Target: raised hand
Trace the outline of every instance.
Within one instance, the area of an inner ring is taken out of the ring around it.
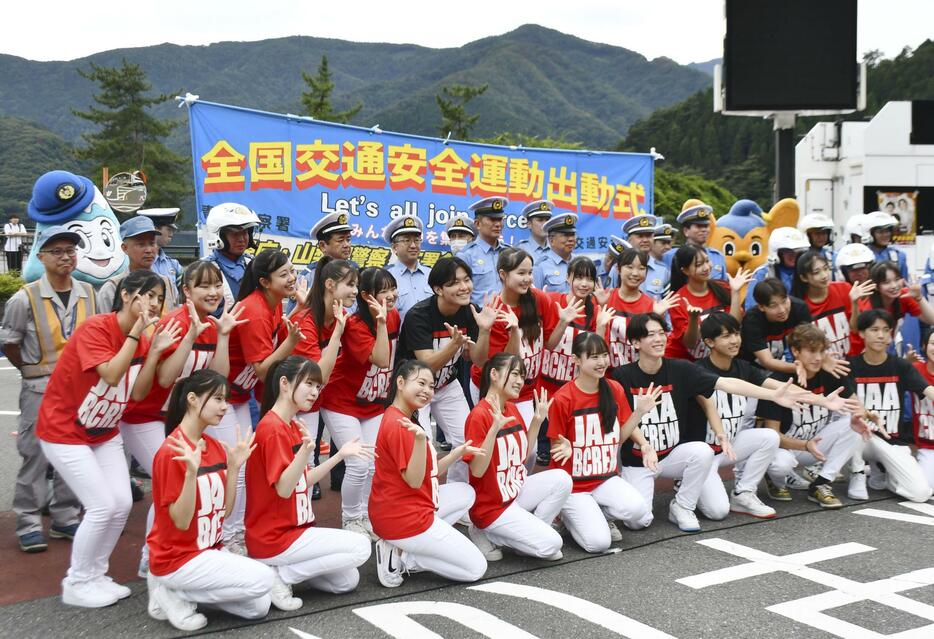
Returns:
[[[153,335],[150,347],[151,350],[157,353],[163,352],[176,343],[181,339],[182,328],[179,322],[173,319],[163,326],[157,329]]]
[[[244,311],[244,308],[239,301],[230,310],[225,307],[219,318],[208,316],[208,320],[213,322],[217,329],[218,335],[229,335],[233,330],[237,326],[247,323],[248,319],[240,319]]]
[[[195,339],[203,333],[209,325],[208,321],[202,322],[200,319],[192,301],[188,300],[185,305],[190,319],[190,323],[188,331]]]
[[[635,411],[638,415],[643,416],[650,412],[660,404],[663,391],[663,386],[657,386],[652,382],[647,389],[643,389],[636,397],[635,407]]]
[[[735,275],[732,276],[727,273],[730,289],[734,292],[740,292],[752,279],[752,272],[741,267],[740,267]]]
[[[472,303],[469,306],[479,330],[484,331],[489,331],[492,327],[497,318],[497,310],[488,300],[488,293],[484,297],[483,305],[478,312]]]
[[[305,306],[310,290],[307,277],[299,276],[296,286],[296,291],[294,295],[294,299],[297,306]]]
[[[467,336],[459,330],[456,325],[451,325],[445,322],[443,325],[448,332],[452,342],[459,348],[461,348],[467,343]]]
[[[338,453],[341,459],[347,459],[351,457],[358,457],[367,460],[374,459],[375,455],[374,446],[361,443],[359,436],[341,446]]]
[[[138,292],[132,299],[130,305],[139,314],[133,328],[137,329],[137,335],[139,335],[151,326],[155,324],[159,321],[159,317],[150,313],[149,305]]]
[[[251,431],[248,437],[244,438],[238,425],[236,441],[235,445],[231,446],[225,442],[221,442],[227,453],[227,458],[228,472],[233,468],[238,469],[243,465],[256,447],[254,443],[255,434]]]
[[[450,454],[456,458],[460,458],[466,455],[471,455],[475,457],[485,457],[487,454],[484,449],[472,446],[472,440],[467,440],[462,444],[453,448]]]
[[[924,361],[922,358],[914,348],[912,344],[908,343],[904,358],[910,363],[915,363]]]
[[[584,301],[574,298],[568,293],[569,300],[567,306],[558,309],[558,319],[566,324],[571,324],[584,315]]]
[[[497,318],[504,323],[507,331],[517,328],[519,322],[518,318],[511,308],[500,301],[500,305],[497,311]]]
[[[694,306],[690,304],[686,303],[686,311],[692,319],[696,319],[702,314],[704,309]]]
[[[616,314],[616,310],[606,306],[600,305],[597,307],[596,326],[597,335],[603,335],[607,326],[611,323]]]
[[[674,292],[670,292],[660,300],[656,301],[653,305],[653,312],[663,316],[673,307],[677,305],[680,301],[680,296]]]
[[[301,447],[307,450],[313,449],[316,443],[316,437],[312,435],[304,421],[300,419],[295,419],[301,435],[302,441]]]
[[[800,360],[795,360],[794,364],[796,371],[795,378],[796,376],[796,382],[799,386],[803,387],[807,387],[807,372],[803,364]]]
[[[870,280],[866,280],[853,285],[852,286],[849,295],[851,302],[854,302],[871,294],[876,288],[876,284]]]
[[[427,438],[426,431],[419,425],[407,418],[401,418],[399,421],[400,425],[406,429],[414,435],[416,442],[424,442]]]
[[[167,444],[170,449],[177,454],[172,459],[183,463],[186,468],[186,472],[196,475],[200,467],[202,451],[200,444],[191,447],[180,433],[176,433],[176,437],[168,437]]]
[[[562,464],[566,461],[571,458],[572,452],[572,446],[568,439],[559,434],[556,440],[553,441],[550,451],[551,460],[558,464]]]
[[[603,286],[602,281],[598,278],[596,282],[595,289],[593,295],[599,305],[606,305],[610,295],[610,290],[605,289]]]
[[[295,344],[305,339],[305,337],[300,328],[297,322],[292,322],[286,315],[282,315],[282,319],[287,328],[287,340],[288,340]]]
[[[553,402],[553,398],[549,400],[547,389],[543,388],[539,390],[533,390],[533,394],[535,407],[534,412],[534,418],[537,418],[541,422],[547,419],[549,409]]]
[[[346,325],[347,315],[344,311],[344,307],[340,301],[335,299],[332,303],[332,314],[335,321],[334,332],[336,333],[338,330],[342,333]]]
[[[916,300],[921,302],[922,296],[922,287],[920,281],[915,276],[911,276],[909,279],[907,284],[908,294]]]
[[[386,299],[381,303],[374,297],[368,293],[363,293],[363,298],[370,309],[374,322],[385,322],[388,316],[388,309]]]

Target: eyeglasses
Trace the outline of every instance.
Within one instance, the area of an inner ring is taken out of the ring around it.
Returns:
[[[64,255],[67,255],[69,257],[73,257],[77,254],[77,249],[73,247],[67,248],[57,248],[46,250],[41,250],[38,252],[49,254],[56,258],[60,258]]]
[[[401,244],[412,245],[416,245],[420,244],[423,240],[422,235],[404,235],[395,239],[395,243]]]

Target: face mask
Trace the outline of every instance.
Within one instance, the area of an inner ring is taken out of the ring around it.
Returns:
[[[450,249],[452,254],[456,254],[466,246],[469,242],[469,240],[465,238],[450,240]]]

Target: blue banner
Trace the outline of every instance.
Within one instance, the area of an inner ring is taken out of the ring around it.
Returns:
[[[528,236],[525,220],[518,215],[527,203],[541,199],[552,200],[556,209],[578,213],[578,250],[585,253],[604,254],[609,234],[619,234],[622,222],[635,214],[653,211],[653,160],[649,154],[531,149],[451,141],[322,122],[299,116],[275,114],[195,100],[189,107],[196,201],[201,225],[209,208],[223,202],[240,202],[257,212],[263,221],[260,248],[277,247],[288,249],[296,266],[316,261],[321,255],[308,233],[320,215],[334,211],[348,214],[352,226],[353,258],[360,266],[383,265],[391,257],[381,231],[390,220],[405,213],[417,214],[424,224],[423,263],[430,265],[448,250],[444,223],[479,199],[493,195],[509,198],[502,232],[505,243],[513,244]]]

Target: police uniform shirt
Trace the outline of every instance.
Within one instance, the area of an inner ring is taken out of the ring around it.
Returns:
[[[902,277],[906,279],[909,277],[906,254],[901,250],[891,245],[884,248],[879,248],[871,243],[869,246],[876,258],[876,262],[883,261],[888,261],[895,262],[898,266]]]
[[[670,270],[664,263],[649,255],[646,274],[646,279],[640,287],[640,290],[654,299],[659,300],[664,296],[664,293],[668,286],[670,277]],[[615,278],[618,280],[618,274]]]
[[[765,313],[756,306],[747,311],[742,322],[742,343],[740,357],[757,365],[755,353],[767,349],[776,360],[793,361],[787,342],[787,338],[798,325],[812,323],[813,319],[806,303],[798,298],[790,297],[791,305],[788,317],[784,322],[772,322],[767,319]]]
[[[475,304],[479,306],[483,304],[485,294],[495,295],[501,291],[501,283],[496,265],[501,252],[508,247],[500,241],[496,246],[492,246],[482,239],[478,238],[471,242],[456,255],[471,267],[474,289],[471,300]]]
[[[851,368],[848,380],[850,389],[854,390],[867,409],[880,417],[879,428],[884,430],[891,438],[890,443],[914,443],[912,426],[904,409],[904,401],[906,390],[921,396],[929,384],[915,367],[906,360],[890,354],[883,363],[876,365],[869,365],[861,354],[847,358]]]
[[[594,260],[597,272],[597,278],[601,285],[604,289],[615,288],[617,287],[612,283],[614,276],[617,273],[614,266],[611,271],[607,271],[606,268],[607,264],[605,258],[600,258],[595,260]]]
[[[168,278],[174,282],[178,282],[181,276],[183,270],[180,263],[177,259],[169,257],[164,250],[160,248],[156,258],[151,267],[153,271]]]
[[[795,276],[795,268],[790,269],[781,264],[777,264],[778,269],[773,269],[771,264],[763,264],[756,269],[752,275],[752,279],[748,285],[744,302],[744,310],[748,311],[757,305],[753,293],[755,286],[769,277],[775,277],[775,270],[777,270],[779,278],[783,283],[788,294],[791,292]]]
[[[549,248],[548,252],[544,255],[539,263],[535,264],[533,271],[533,281],[536,288],[546,292],[568,292],[570,288],[567,279],[568,261]]]
[[[429,268],[417,262],[414,268],[410,269],[400,262],[396,261],[387,265],[385,269],[393,275],[396,281],[398,298],[395,307],[403,319],[408,311],[417,303],[431,296],[433,293],[428,283]]]
[[[742,429],[749,397],[742,395],[715,389],[711,397],[714,402],[724,430],[731,442]],[[757,386],[762,386],[769,377],[769,373],[763,369],[753,366],[748,362],[734,357],[728,370],[719,369],[708,356],[696,361],[695,364],[718,377],[727,377],[740,379]],[[693,397],[690,401],[689,418],[690,441],[704,441],[713,447],[715,453],[721,452],[721,448],[700,404]]]
[[[6,302],[0,336],[0,344],[18,344],[20,348],[21,358],[24,363],[39,363],[42,356],[35,320],[27,292],[21,288]],[[70,295],[66,306],[60,295],[53,290],[47,277],[44,273],[38,283],[39,296],[50,300],[60,323],[62,335],[67,341],[76,327],[79,301],[92,295],[94,291],[89,286],[72,277]],[[36,392],[44,392],[49,376],[39,377],[22,379],[23,387]]]
[[[459,331],[475,342],[478,338],[479,330],[470,307],[462,307],[452,316],[443,316],[438,308],[437,295],[420,301],[413,306],[406,315],[402,325],[398,344],[399,352],[398,361],[405,359],[415,359],[415,351],[422,350],[441,351],[452,340],[444,323],[457,327]],[[439,390],[457,378],[464,356],[463,347],[435,373],[435,389]]]
[[[762,419],[779,421],[781,432],[792,438],[802,440],[812,439],[830,422],[831,412],[822,406],[804,404],[801,408],[789,409],[769,401],[758,401],[756,416]],[[849,397],[851,393],[844,381],[836,378],[824,370],[820,371],[807,381],[805,388],[813,393],[828,396],[838,388],[842,388],[841,397]],[[773,377],[783,382],[790,376],[774,373]]]
[[[523,250],[531,255],[533,260],[533,264],[538,264],[543,257],[547,254],[550,249],[547,241],[540,245],[530,238],[527,238],[522,240],[515,245],[515,248]]]
[[[635,398],[652,384],[662,388],[661,402],[642,418],[639,427],[643,435],[658,453],[659,460],[663,458],[689,435],[688,411],[690,407],[689,400],[698,395],[709,397],[714,392],[718,376],[685,360],[663,358],[661,368],[653,375],[646,374],[636,362],[614,368],[611,377],[623,386],[631,407],[635,409]],[[621,461],[624,466],[642,466],[642,457],[630,438],[621,447]]]

